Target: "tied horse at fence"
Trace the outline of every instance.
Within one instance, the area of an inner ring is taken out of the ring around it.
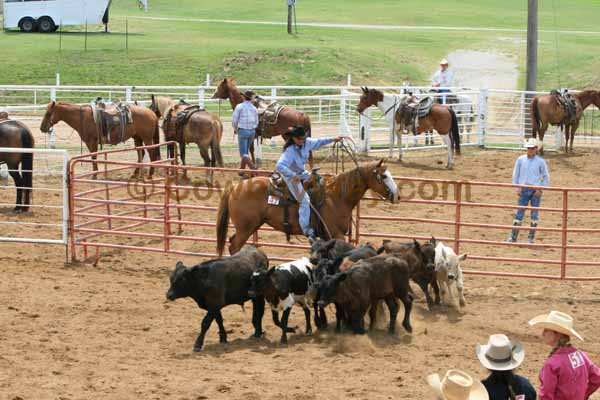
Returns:
[[[270,181],[268,177],[255,177],[240,182],[235,186],[228,186],[222,194],[217,217],[217,251],[220,257],[223,253],[227,238],[228,225],[230,217],[236,230],[235,234],[231,236],[229,250],[231,254],[235,254],[246,242],[250,236],[266,223],[278,231],[286,232],[283,209],[276,204],[269,204]],[[323,201],[319,211],[330,238],[342,239],[349,230],[353,210],[369,188],[394,204],[398,201],[398,189],[384,160],[377,162],[371,162],[339,174],[326,184]],[[298,204],[292,204],[289,209],[290,234],[303,234],[298,221]]]
[[[187,143],[196,143],[204,162],[205,167],[224,167],[220,143],[222,138],[223,126],[218,116],[199,107],[183,103],[176,103],[171,98],[152,95],[150,108],[159,118],[164,117],[163,132],[165,136],[165,141],[175,140],[179,143],[180,155],[183,165],[185,165],[186,152],[185,148]],[[173,145],[169,145],[168,152],[170,158],[174,157]],[[207,179],[212,183],[212,174],[207,170]]]
[[[543,139],[549,124],[564,126],[565,138],[565,143],[564,150],[566,154],[569,150],[573,153],[573,146],[574,136],[585,109],[592,104],[600,109],[600,91],[596,90],[585,90],[578,93],[564,95],[556,91],[554,91],[549,94],[537,96],[532,99],[531,106],[532,135],[535,139],[539,133],[540,149],[540,154],[543,154]],[[568,103],[574,102],[574,107]],[[574,110],[570,111],[571,106]]]
[[[97,153],[99,145],[106,144],[115,145],[133,138],[136,146],[159,144],[159,136],[158,119],[154,113],[148,108],[132,105],[128,107],[131,116],[131,120],[122,131],[122,138],[119,133],[122,127],[120,123],[111,127],[110,131],[106,132],[101,128],[105,124],[98,124],[94,115],[94,108],[90,105],[81,105],[52,101],[48,106],[40,127],[42,132],[48,133],[54,125],[61,121],[63,121],[76,131],[91,153]],[[100,113],[108,118],[115,117],[118,113],[115,107],[107,107]],[[146,150],[152,162],[160,160],[160,153],[158,148],[150,150]],[[143,161],[144,150],[138,148],[138,164]],[[92,156],[94,172],[98,171],[96,156]],[[134,175],[139,175],[140,171],[139,166],[135,171]],[[153,175],[154,167],[150,167],[149,175]]]
[[[259,126],[257,130],[257,144],[260,146],[260,140],[258,137],[265,138],[270,138],[278,136],[282,136],[286,141],[289,137],[289,133],[290,129],[296,126],[302,126],[309,137],[311,136],[311,123],[309,115],[288,106],[278,107],[273,119],[268,120],[269,108],[262,99],[258,98],[253,102],[258,109],[266,112],[259,115]],[[211,99],[229,99],[233,111],[236,106],[243,102],[243,97],[234,80],[225,78],[218,86]],[[250,149],[253,164],[256,162],[254,152],[254,144]],[[313,166],[312,152],[309,159],[309,164],[312,169]],[[260,150],[258,150],[257,158],[261,159]]]
[[[29,210],[32,187],[33,159],[33,153],[5,152],[7,153],[0,152],[0,164],[6,163],[9,173],[13,179],[16,187],[16,202],[14,210],[15,213],[21,213]],[[19,148],[34,148],[34,138],[31,132],[22,122],[6,119],[0,121],[0,147]],[[21,168],[19,172],[19,164]]]
[[[460,152],[460,138],[456,114],[451,108],[437,104],[428,105],[426,112],[421,112],[419,103],[415,103],[413,96],[405,95],[386,94],[376,89],[370,89],[362,86],[362,94],[356,110],[361,115],[368,107],[375,106],[383,112],[390,129],[390,158],[392,154],[396,135],[398,139],[399,160],[402,160],[402,132],[404,127],[412,125],[416,133],[427,132],[433,128],[443,137],[448,149],[448,157],[447,168],[452,169],[454,165],[454,150],[458,156]],[[411,124],[406,121],[413,121]]]

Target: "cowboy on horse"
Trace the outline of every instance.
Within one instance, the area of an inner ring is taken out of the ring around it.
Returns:
[[[333,142],[339,142],[343,137],[315,139],[307,136],[305,129],[301,126],[297,126],[292,129],[289,138],[284,146],[284,151],[280,157],[276,165],[276,170],[282,177],[289,189],[291,193],[299,204],[299,223],[303,233],[311,243],[317,238],[314,231],[310,224],[310,201],[309,196],[304,189],[302,182],[306,180],[311,176],[309,172],[305,170],[305,165],[308,161],[310,152],[315,151],[324,146]]]

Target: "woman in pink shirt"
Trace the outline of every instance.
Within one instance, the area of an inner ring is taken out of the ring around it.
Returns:
[[[547,314],[540,315],[529,321],[529,325],[543,328],[542,339],[545,344],[551,346],[552,350],[539,375],[541,385],[539,391],[539,400],[585,400],[600,387],[600,369],[590,360],[586,354],[571,345],[570,338],[574,336],[583,342],[583,338],[573,329],[573,319],[570,315],[557,311],[552,311]]]

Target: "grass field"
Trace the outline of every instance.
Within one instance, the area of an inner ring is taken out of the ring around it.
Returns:
[[[397,83],[407,80],[419,84],[426,83],[440,58],[456,49],[494,50],[518,56],[522,74],[526,47],[523,32],[439,31],[379,31],[355,29],[300,27],[298,37],[287,36],[284,26],[228,25],[214,23],[159,21],[128,18],[129,37],[124,35],[127,16],[138,17],[147,15],[138,10],[133,0],[113,1],[109,36],[98,32],[103,28],[95,25],[87,38],[87,51],[84,51],[85,37],[77,27],[60,35],[0,33],[0,44],[4,55],[0,60],[1,84],[52,84],[55,72],[61,72],[62,84],[155,84],[168,85],[201,83],[208,72],[216,79],[233,75],[240,83],[275,84],[343,84],[347,73],[351,73],[356,84]],[[494,1],[390,1],[329,1],[303,0],[297,6],[298,22],[324,22],[341,23],[488,27],[520,29],[526,25],[526,2],[522,0]],[[581,87],[600,86],[600,78],[594,69],[600,60],[599,35],[541,33],[539,47],[539,88],[549,88],[558,86]],[[269,1],[241,1],[226,0],[215,2],[187,0],[173,2],[153,0],[147,16],[185,18],[240,19],[273,21],[285,21],[286,6],[276,7]],[[540,1],[540,29],[596,30],[596,16],[600,14],[600,0],[577,0],[560,2]]]

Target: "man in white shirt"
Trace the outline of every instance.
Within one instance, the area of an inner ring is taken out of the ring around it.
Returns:
[[[451,91],[447,88],[454,86],[454,72],[449,69],[449,65],[448,60],[444,59],[440,61],[440,69],[434,75],[431,82],[432,87],[441,88],[437,90],[440,93],[448,93]],[[446,97],[444,94],[442,97],[442,103],[446,105]]]
[[[240,169],[244,169],[247,165],[251,169],[256,169],[249,156],[249,149],[255,136],[256,130],[259,123],[258,111],[251,101],[254,96],[254,92],[250,91],[247,91],[242,94],[244,98],[243,103],[238,104],[235,109],[233,115],[232,123],[234,130],[234,134],[238,135],[239,151],[241,159]],[[240,176],[244,176],[243,172],[239,172]]]

